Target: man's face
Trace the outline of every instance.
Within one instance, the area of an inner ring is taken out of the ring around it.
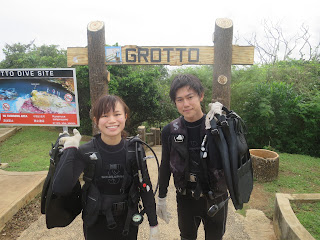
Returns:
[[[184,116],[185,120],[189,122],[194,122],[202,118],[203,114],[200,103],[203,99],[204,95],[203,93],[200,97],[197,93],[197,92],[188,86],[184,86],[186,87],[179,88],[176,93],[175,103],[178,110],[180,114]]]

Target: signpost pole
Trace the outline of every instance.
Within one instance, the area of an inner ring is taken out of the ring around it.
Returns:
[[[214,46],[214,56],[213,75],[212,98],[212,102],[221,102],[225,106],[230,109],[230,93],[231,75],[232,53],[233,24],[232,20],[224,18],[220,18],[216,20],[215,26],[214,39],[213,38]]]
[[[105,30],[104,23],[100,21],[94,21],[89,23],[87,28],[88,48],[88,58],[89,76],[90,88],[91,108],[96,100],[103,94],[108,93],[108,82],[107,77],[108,79],[107,69],[105,65]],[[94,136],[98,131],[97,127],[93,123],[92,130]]]

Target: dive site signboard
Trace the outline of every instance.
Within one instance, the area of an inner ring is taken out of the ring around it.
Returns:
[[[51,69],[0,69],[0,125],[23,125],[46,126],[66,126],[75,127],[80,125],[79,117],[78,102],[76,79],[75,68],[53,68]]]

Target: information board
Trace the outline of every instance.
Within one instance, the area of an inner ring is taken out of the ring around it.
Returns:
[[[80,125],[76,79],[75,68],[54,68],[52,69],[0,69],[0,125],[17,125],[66,126],[75,127]]]

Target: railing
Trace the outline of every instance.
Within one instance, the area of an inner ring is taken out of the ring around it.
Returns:
[[[138,132],[139,136],[143,142],[144,141],[149,144],[148,145],[152,146],[157,145],[161,145],[161,141],[160,128],[150,128],[150,133],[147,133],[146,130],[145,126],[139,126],[138,128]]]

